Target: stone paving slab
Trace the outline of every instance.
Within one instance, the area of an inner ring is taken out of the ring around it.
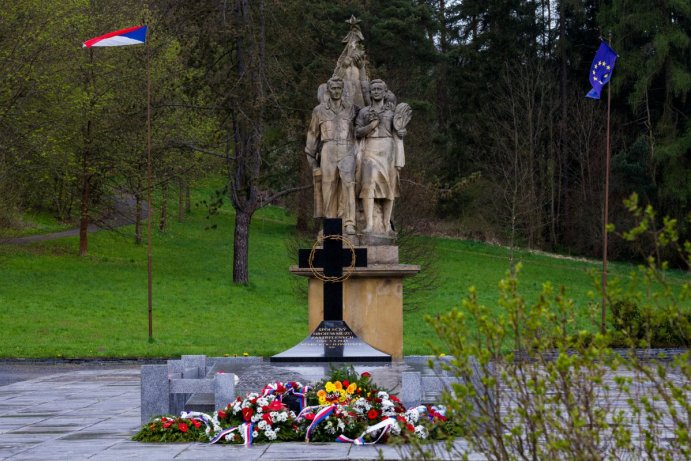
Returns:
[[[102,460],[143,459],[147,461],[178,459],[262,460],[292,460],[296,461],[319,460],[399,460],[404,457],[406,448],[387,446],[356,446],[334,443],[282,443],[257,445],[250,447],[196,443],[182,444],[159,444],[132,442],[131,437],[140,428],[140,379],[139,364],[134,367],[93,370],[77,370],[25,380],[0,387],[0,460],[34,460],[95,459]],[[464,441],[458,440],[453,444],[459,451],[449,454],[438,446],[427,446],[438,460],[459,459],[458,453],[468,449]],[[480,461],[486,458],[472,452],[468,458],[473,461]],[[416,455],[408,453],[414,460]]]
[[[130,437],[140,428],[140,374],[138,366],[130,368],[78,370],[21,381],[0,387],[0,459],[17,460],[70,460],[93,459],[103,460],[144,459],[148,461],[179,459],[216,459],[249,461],[288,460],[302,461],[313,460],[398,460],[402,457],[396,448],[387,446],[359,447],[336,443],[284,443],[256,445],[251,447],[205,444],[201,443],[179,444],[157,444],[133,442]]]

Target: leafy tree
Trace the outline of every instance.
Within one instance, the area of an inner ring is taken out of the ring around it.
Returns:
[[[602,8],[599,20],[604,31],[611,31],[613,35],[613,46],[620,56],[613,81],[615,93],[625,97],[632,112],[630,117],[637,122],[630,127],[629,145],[646,139],[649,160],[646,164],[650,180],[656,187],[658,196],[656,201],[663,210],[677,218],[682,217],[691,202],[691,167],[689,153],[691,149],[691,101],[688,96],[691,91],[690,47],[691,39],[691,5],[687,2],[674,0],[658,2],[643,0],[627,2],[617,0]]]

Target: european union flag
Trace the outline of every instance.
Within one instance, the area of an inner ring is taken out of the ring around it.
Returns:
[[[594,99],[600,99],[600,94],[603,87],[611,78],[612,73],[617,56],[617,54],[603,41],[602,41],[591,66],[589,77],[590,82],[592,86],[592,90],[587,93],[586,97]]]

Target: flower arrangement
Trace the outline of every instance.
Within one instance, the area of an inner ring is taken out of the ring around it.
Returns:
[[[215,434],[211,442],[248,443],[248,437],[251,442],[291,441],[299,439],[300,435],[299,427],[295,424],[296,414],[283,403],[281,397],[287,392],[287,388],[281,383],[276,383],[275,393],[266,392],[268,385],[262,393],[250,393],[244,399],[239,397],[223,409],[214,412],[213,417],[224,430]]]
[[[182,442],[203,441],[249,445],[255,443],[303,440],[310,442],[338,442],[362,445],[396,440],[406,442],[412,439],[441,439],[457,435],[458,429],[442,406],[421,406],[407,410],[396,396],[374,384],[369,373],[358,374],[352,366],[331,371],[331,375],[311,388],[295,382],[269,384],[261,390],[237,399],[210,415],[196,412],[184,413],[176,418],[164,416],[153,420],[141,428],[133,440],[163,442],[178,441]]]
[[[206,431],[206,424],[201,418],[189,417],[184,416],[176,417],[169,417],[163,416],[159,418],[154,418],[139,431],[133,438],[133,440],[142,441],[151,441],[152,438],[160,442],[203,442],[209,440]]]

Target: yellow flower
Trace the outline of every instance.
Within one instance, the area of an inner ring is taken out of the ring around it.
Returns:
[[[325,384],[325,388],[326,392],[333,392],[335,389],[335,384],[329,381]]]
[[[347,391],[348,394],[353,394],[357,389],[357,385],[356,383],[352,383],[348,386]]]
[[[341,381],[336,381],[334,384],[335,389],[340,391],[341,390],[343,389],[343,385],[342,385]]]
[[[319,398],[319,405],[324,405],[326,404],[326,400],[325,397],[321,396]]]
[[[326,391],[322,389],[321,389],[317,392],[317,396],[321,399],[324,398],[325,400],[326,396]]]
[[[347,394],[345,390],[341,389],[340,391],[339,402],[343,403],[344,402],[347,400]]]

